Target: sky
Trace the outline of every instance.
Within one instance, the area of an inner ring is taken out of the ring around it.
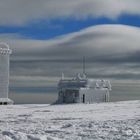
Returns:
[[[140,80],[140,36],[140,0],[66,0],[0,0],[0,42],[4,42],[8,43],[13,52],[10,59],[10,87],[24,87],[30,86],[34,87],[47,86],[57,84],[62,72],[64,73],[66,77],[71,77],[82,71],[82,59],[84,55],[86,59],[86,71],[88,76],[92,78],[103,78],[119,80]]]

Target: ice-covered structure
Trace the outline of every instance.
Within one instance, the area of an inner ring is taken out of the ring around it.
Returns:
[[[1,106],[2,104],[4,105],[9,104],[13,104],[13,101],[8,98],[9,86],[9,57],[12,51],[10,50],[8,45],[4,43],[0,43],[0,102]]]
[[[63,75],[62,77],[58,84],[58,98],[57,103],[86,103],[103,102],[108,102],[109,100],[109,91],[111,90],[111,86],[110,81],[106,80],[100,80],[88,79],[85,74],[82,74],[82,77],[79,73],[76,78],[70,79],[65,79]]]

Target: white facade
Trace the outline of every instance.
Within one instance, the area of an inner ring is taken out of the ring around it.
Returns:
[[[0,104],[11,104],[14,102],[8,98],[9,86],[9,55],[10,55],[12,51],[10,50],[8,45],[4,43],[0,43]]]
[[[80,94],[80,99],[79,97],[80,101],[81,102],[86,103],[101,102],[109,102],[109,93],[108,89],[99,89],[85,88],[80,88],[79,92]]]
[[[111,90],[111,86],[110,81],[106,80],[95,80],[86,78],[86,77],[84,74],[81,78],[79,74],[76,78],[72,79],[62,79],[59,81],[58,88],[59,92],[58,97],[58,103],[86,103],[103,102],[108,102],[109,100],[109,91]]]

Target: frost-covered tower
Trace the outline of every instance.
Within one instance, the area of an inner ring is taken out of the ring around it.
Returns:
[[[13,101],[8,98],[9,86],[9,57],[12,52],[9,48],[9,46],[8,45],[4,43],[0,43],[0,102],[1,106],[3,103],[4,105],[9,104],[13,104]]]

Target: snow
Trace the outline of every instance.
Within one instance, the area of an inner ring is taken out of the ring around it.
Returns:
[[[126,101],[124,102],[92,104],[80,104],[58,105],[50,105],[46,104],[40,105],[36,104],[28,105],[16,105],[0,106],[0,139],[3,140],[94,140],[92,139],[101,140],[140,140],[140,101]]]

